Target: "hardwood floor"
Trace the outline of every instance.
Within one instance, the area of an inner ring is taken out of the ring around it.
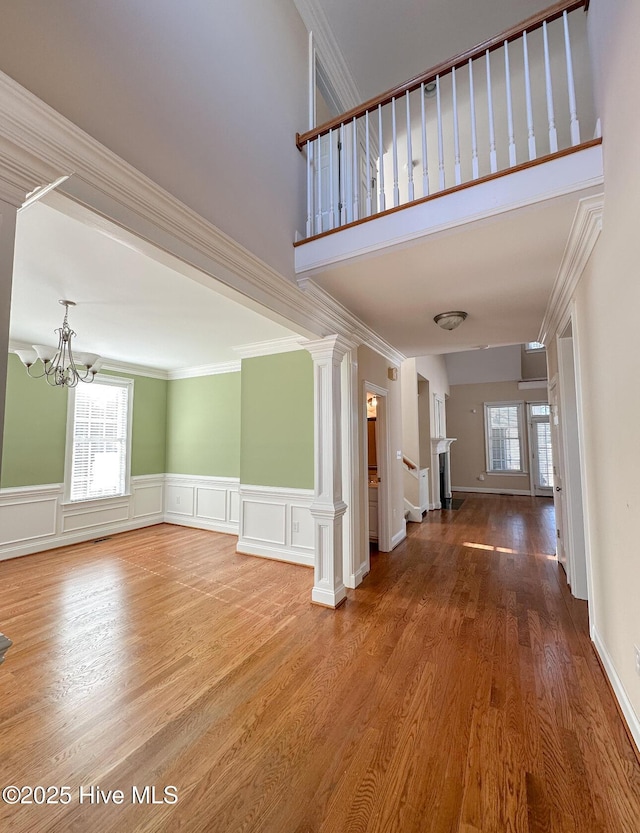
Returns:
[[[568,833],[636,833],[640,828],[640,769],[587,636],[586,605],[571,599],[554,557],[553,509],[546,499],[467,496],[460,510],[429,513],[423,525],[409,524],[409,539],[392,553],[373,555],[371,574],[336,612],[310,605],[311,570],[234,554],[234,537],[164,525],[0,564],[1,627],[15,642],[0,670],[0,785],[70,786],[70,804],[0,806],[0,831],[24,832],[245,831],[268,833],[483,833],[560,831]],[[131,787],[155,786],[159,802],[165,786],[176,785],[178,803],[133,803]],[[92,802],[78,798],[80,785],[100,787],[100,803]],[[123,804],[103,803],[109,790],[123,790]]]

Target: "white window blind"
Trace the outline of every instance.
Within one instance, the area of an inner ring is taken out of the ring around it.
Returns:
[[[126,384],[103,383],[96,381],[74,388],[74,400],[72,438],[72,451],[69,499],[73,501],[121,495],[125,493],[127,480],[130,385]]]
[[[522,403],[504,403],[496,404],[486,403],[485,412],[487,455],[487,472],[503,472],[520,473],[524,472],[522,438]]]

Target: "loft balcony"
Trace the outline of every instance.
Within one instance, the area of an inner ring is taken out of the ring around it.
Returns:
[[[573,207],[603,183],[600,129],[593,101],[586,27],[586,1],[564,1],[511,29],[308,132],[297,136],[297,145],[306,157],[307,185],[306,237],[295,242],[296,272],[301,283],[335,265],[374,252],[407,245],[437,233],[537,205],[547,206],[572,194]]]

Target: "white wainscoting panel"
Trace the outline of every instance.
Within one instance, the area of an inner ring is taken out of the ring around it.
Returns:
[[[64,484],[0,489],[0,560],[29,554],[163,522],[163,495],[165,474],[131,477],[131,494],[121,497],[70,503],[63,503]]]
[[[165,508],[167,513],[184,516],[191,517],[195,516],[195,484],[189,484],[175,483],[171,477],[168,477],[166,488],[166,504]]]
[[[240,505],[240,521],[239,538],[237,548],[238,552],[270,558],[307,566],[314,566],[314,524],[310,509],[314,494],[313,490],[245,485],[241,484],[239,489]]]
[[[0,549],[7,545],[55,536],[57,529],[58,504],[62,496],[62,488],[58,483],[50,486],[26,487],[0,490]]]
[[[123,499],[110,499],[86,502],[92,504],[98,504],[91,507],[83,505],[79,508],[77,504],[62,504],[62,533],[74,532],[83,529],[87,529],[127,521],[129,517],[129,510],[130,501],[128,497]]]
[[[133,514],[133,518],[141,518],[164,513],[164,483],[149,483],[147,484],[139,482],[134,484],[134,491]]]
[[[227,521],[227,493],[226,489],[217,489],[196,487],[196,506],[195,515],[212,520],[223,521]]]
[[[166,522],[181,525],[238,535],[239,509],[238,489],[239,485],[238,478],[207,476],[195,476],[176,474],[166,474],[164,518]]]

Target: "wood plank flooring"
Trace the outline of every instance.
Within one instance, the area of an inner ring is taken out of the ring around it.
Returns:
[[[311,570],[236,554],[234,537],[164,525],[0,564],[0,628],[15,641],[0,671],[0,786],[70,786],[71,803],[15,806],[0,802],[0,830],[15,833],[173,831],[289,833],[635,833],[640,830],[640,769],[587,636],[587,606],[571,598],[554,556],[553,508],[546,499],[466,495],[461,510],[429,513],[423,525],[409,524],[409,539],[391,554],[373,554],[371,574],[336,612],[310,605]],[[133,802],[132,786],[155,786],[156,804]],[[100,804],[87,793],[80,803],[80,786],[101,788]],[[163,787],[176,786],[179,801],[163,804]],[[123,804],[104,803],[110,790],[123,790]]]

